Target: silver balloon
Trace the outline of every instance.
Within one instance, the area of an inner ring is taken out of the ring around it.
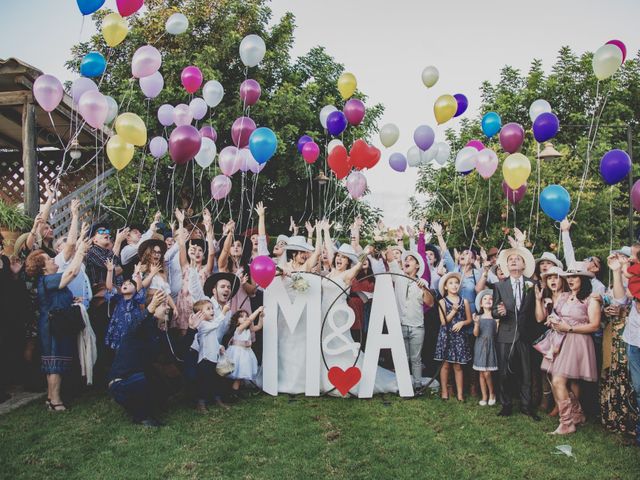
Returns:
[[[436,154],[434,158],[438,164],[443,165],[448,161],[451,154],[451,150],[449,145],[445,142],[437,142],[437,150]]]
[[[266,45],[262,38],[254,34],[252,34],[245,37],[242,41],[239,48],[240,57],[244,65],[248,67],[255,67],[261,62],[265,55],[266,51]]]
[[[411,167],[419,167],[421,163],[422,158],[421,157],[422,152],[420,150],[416,145],[412,145],[409,149],[406,156],[408,165]]]
[[[433,160],[434,160],[437,153],[438,147],[437,149],[437,144],[433,144],[430,148],[425,151],[421,151],[421,161],[423,165],[426,165]]]
[[[118,105],[116,101],[110,96],[105,96],[106,101],[107,99],[108,107],[108,112],[107,117],[105,121],[105,125],[111,122],[115,119],[118,114]]]
[[[212,80],[205,83],[203,87],[203,97],[208,106],[212,108],[217,106],[221,101],[224,95],[224,91],[223,87],[217,80]]]
[[[175,13],[170,16],[166,22],[165,27],[167,33],[174,35],[178,35],[184,33],[188,28],[189,23],[187,18],[184,14],[180,13]]]

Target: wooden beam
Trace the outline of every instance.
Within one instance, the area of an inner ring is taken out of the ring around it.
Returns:
[[[38,177],[38,171],[36,151],[36,125],[35,104],[25,102],[22,112],[22,157],[24,172],[24,203],[25,213],[33,218],[38,214],[40,203]]]
[[[23,91],[0,92],[0,106],[10,106],[21,105],[26,102],[33,103],[33,96],[31,92],[27,90],[21,90]]]
[[[4,142],[12,147],[17,149],[21,149],[22,148],[22,144],[20,139],[16,139],[9,136],[5,134],[0,132],[0,141]]]

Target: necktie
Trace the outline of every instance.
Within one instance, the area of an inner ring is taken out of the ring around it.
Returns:
[[[521,304],[522,301],[521,294],[521,292],[520,281],[518,280],[516,281],[515,290],[515,294],[516,306],[519,311]]]

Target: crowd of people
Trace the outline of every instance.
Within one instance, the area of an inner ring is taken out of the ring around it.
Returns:
[[[524,247],[526,235],[516,229],[508,249],[448,248],[442,226],[435,223],[388,230],[380,224],[368,246],[360,237],[362,222],[358,217],[351,226],[351,238],[342,244],[332,237],[329,221],[306,222],[306,235],[292,222],[290,235],[280,235],[272,242],[267,235],[266,209],[260,202],[255,209],[258,227],[240,233],[232,219],[222,226],[221,235],[216,239],[213,219],[207,210],[195,216],[176,209],[174,225],[163,223],[158,212],[149,226],[131,224],[117,230],[105,223],[83,224],[78,201],[71,202],[71,223],[67,233],[56,239],[48,219],[56,194],[48,188],[47,199],[30,230],[15,242],[13,255],[0,258],[0,309],[3,313],[0,337],[0,400],[5,401],[9,384],[21,383],[31,390],[47,386],[46,408],[54,412],[67,410],[66,402],[85,384],[106,389],[137,423],[155,427],[166,400],[176,394],[185,395],[201,414],[214,405],[225,409],[260,386],[264,290],[252,280],[249,267],[255,256],[271,256],[290,295],[294,295],[300,272],[314,272],[331,281],[323,282],[323,314],[337,302],[354,312],[350,336],[365,351],[376,273],[393,273],[395,294],[414,391],[422,393],[429,377],[438,377],[442,400],[476,398],[481,407],[499,405],[498,416],[512,416],[515,402],[522,413],[537,421],[542,413],[559,417],[556,434],[569,434],[591,417],[600,421],[608,430],[633,435],[640,446],[638,411],[640,392],[640,243],[611,252],[606,260],[611,284],[605,286],[602,259],[593,256],[578,262],[571,242],[569,221],[561,222],[564,262],[548,251],[536,258]],[[304,365],[292,360],[279,366],[279,392],[295,394],[304,392]],[[392,359],[382,351],[375,392],[397,391]],[[304,331],[281,336],[279,347],[294,359],[304,339]],[[325,357],[328,364],[349,367],[353,359],[337,355]],[[323,377],[321,392],[335,394],[335,388]]]

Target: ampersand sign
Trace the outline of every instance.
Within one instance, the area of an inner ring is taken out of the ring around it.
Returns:
[[[329,313],[328,320],[328,325],[330,329],[330,333],[323,339],[322,344],[324,352],[330,355],[338,355],[347,351],[351,350],[354,358],[358,356],[360,347],[359,343],[353,341],[350,337],[345,336],[344,333],[349,332],[355,321],[355,315],[352,309],[346,304],[342,305],[335,305]],[[347,320],[339,326],[336,323],[336,315],[341,313],[345,315],[338,315]],[[335,347],[329,345],[333,342],[334,344],[336,339],[341,341],[342,345]]]

